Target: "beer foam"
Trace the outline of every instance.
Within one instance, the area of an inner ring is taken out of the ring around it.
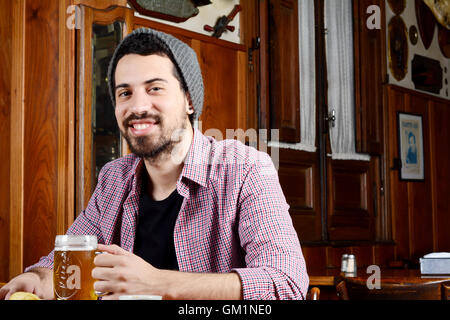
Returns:
[[[55,248],[54,251],[92,251],[97,249],[97,247],[91,246],[60,246],[62,247]]]

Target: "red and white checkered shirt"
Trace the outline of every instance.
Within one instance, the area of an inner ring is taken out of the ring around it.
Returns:
[[[301,299],[306,296],[309,280],[299,240],[288,211],[289,207],[283,194],[273,162],[268,155],[234,140],[217,141],[195,130],[193,141],[177,184],[177,191],[184,199],[174,230],[175,249],[180,271],[224,273],[234,271],[238,273],[242,282],[244,299]],[[104,165],[100,173],[97,186],[86,209],[82,211],[66,234],[91,234],[97,236],[99,243],[119,245],[132,253],[135,239],[141,180],[141,170],[145,170],[142,159],[131,154]],[[53,268],[53,251],[48,256],[42,257],[38,263],[27,268],[26,271],[36,267]]]

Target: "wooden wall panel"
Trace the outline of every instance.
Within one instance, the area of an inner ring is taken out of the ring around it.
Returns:
[[[368,244],[364,244],[356,246],[352,246],[351,251],[351,253],[355,255],[356,258],[357,256],[357,267],[363,268],[367,268],[367,266],[374,264],[375,259],[374,254],[374,245]]]
[[[406,111],[406,103],[404,94],[401,92],[393,90],[389,90],[388,93],[389,119],[389,156],[387,165],[390,171],[390,185],[391,199],[390,208],[392,215],[392,219],[393,239],[396,243],[396,253],[398,257],[406,258],[410,256],[409,238],[411,232],[409,227],[410,225],[410,221],[407,204],[408,200],[407,183],[399,180],[398,176],[399,174],[398,170],[394,168],[394,159],[399,159],[398,144],[398,136],[395,130],[397,127],[397,120],[396,111]]]
[[[430,111],[431,154],[432,158],[430,161],[431,168],[431,176],[433,179],[433,194],[434,232],[435,236],[434,250],[439,251],[450,252],[450,203],[449,199],[450,185],[450,165],[448,165],[450,160],[450,150],[448,146],[450,146],[450,105],[441,101],[432,104]]]
[[[238,103],[237,99],[238,59],[235,49],[223,48],[211,43],[201,42],[199,58],[200,65],[204,79],[205,93],[205,99],[202,114],[200,118],[202,122],[202,131],[208,133],[206,130],[213,128],[221,130],[222,134],[226,133],[226,129],[237,129],[237,107]]]
[[[292,210],[301,211],[311,211],[314,209],[313,198],[313,165],[304,165],[300,164],[296,165],[292,164],[286,164],[279,168],[278,173],[281,185],[283,185],[283,191],[286,198],[287,198]]]
[[[373,181],[370,168],[371,162],[357,161],[330,160],[328,167],[328,188],[329,192],[328,201],[328,231],[330,240],[370,240],[374,239],[373,198],[371,181]]]
[[[321,240],[321,230],[322,226],[321,222],[320,199],[320,184],[319,186],[320,177],[317,163],[318,159],[316,154],[293,150],[285,149],[279,149],[279,170],[278,172],[281,185],[287,201],[290,206],[290,214],[295,228],[301,241],[314,241]]]
[[[327,268],[340,268],[341,266],[342,255],[352,253],[351,247],[347,246],[342,246],[344,247],[327,247],[327,259],[326,264]]]
[[[24,267],[36,262],[40,256],[48,254],[53,248],[54,239],[56,234],[57,212],[57,178],[58,106],[58,91],[59,51],[58,32],[59,0],[35,1],[28,0],[26,10],[26,27],[25,68],[26,72],[25,85],[25,121],[24,144],[24,248]]]
[[[388,266],[390,262],[396,260],[395,253],[395,246],[394,244],[386,245],[379,244],[374,246],[374,259],[373,263],[380,266]]]
[[[422,115],[423,136],[424,150],[425,180],[421,182],[408,182],[408,198],[409,200],[408,207],[410,211],[410,219],[412,233],[411,242],[411,255],[410,259],[417,260],[424,255],[433,251],[432,195],[431,184],[432,179],[430,173],[430,142],[428,108],[430,107],[430,97],[410,94],[408,98],[409,104],[407,110],[412,113]],[[442,166],[449,166],[445,164]]]
[[[10,113],[11,99],[11,79],[12,57],[12,1],[8,0],[0,0],[0,35],[0,59],[1,63],[0,82],[0,150],[2,150],[2,163],[0,166],[0,282],[5,282],[9,276],[9,248],[10,242],[9,238],[10,234],[10,221],[9,216],[10,212],[9,208],[10,204],[10,146],[11,115]]]
[[[433,96],[394,86],[387,86],[387,92],[389,111],[389,133],[388,148],[389,152],[388,163],[390,167],[390,178],[391,208],[393,223],[393,236],[396,244],[395,251],[396,260],[408,260],[414,264],[418,263],[418,258],[433,251],[448,251],[450,247],[450,237],[448,232],[450,224],[449,215],[448,195],[450,176],[450,165],[447,147],[441,147],[449,145],[450,141],[448,125],[450,121],[450,102]],[[398,151],[398,132],[397,115],[399,111],[412,113],[421,115],[423,120],[425,181],[400,181],[398,169],[393,159],[399,158]]]
[[[381,267],[387,267],[389,263],[395,260],[395,244],[365,244],[361,243],[359,244],[336,246],[329,245],[312,247],[310,246],[303,246],[302,248],[308,270],[313,274],[324,274],[328,268],[329,269],[341,268],[341,260],[343,254],[353,254],[355,255],[358,268],[366,268],[370,265],[377,265]]]
[[[311,247],[303,246],[302,249],[303,254],[306,264],[308,272],[312,272],[315,270],[322,270],[325,268],[323,267],[327,265],[327,248],[325,247]]]
[[[14,276],[23,271],[23,192],[24,174],[23,170],[24,162],[23,142],[24,134],[24,107],[25,103],[24,94],[25,54],[25,16],[26,0],[14,0],[12,6],[13,27],[12,36],[12,49],[13,55],[12,60],[11,83],[11,121],[10,166],[10,232],[9,273],[10,277]]]
[[[343,170],[335,170],[333,177],[333,195],[334,207],[336,212],[343,212],[355,210],[360,211],[367,211],[367,194],[365,191],[367,184],[367,171],[357,172],[350,172]]]

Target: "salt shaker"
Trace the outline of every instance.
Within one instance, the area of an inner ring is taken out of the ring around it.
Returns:
[[[357,268],[355,255],[351,254],[349,256],[348,254],[347,269],[345,275],[345,276],[350,277],[356,277],[357,273]]]
[[[341,266],[341,273],[344,274],[347,272],[348,260],[348,254],[344,254],[342,255]]]

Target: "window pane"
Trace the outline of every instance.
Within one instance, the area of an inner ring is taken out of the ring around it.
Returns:
[[[335,126],[330,126],[330,139],[333,159],[352,160],[370,160],[369,156],[355,153],[355,105],[354,50],[353,27],[353,4],[352,0],[325,0],[325,22],[327,31],[326,44],[327,69],[328,87],[328,102],[329,112],[335,111]]]
[[[93,164],[95,171],[93,171],[93,188],[95,187],[100,169],[108,162],[121,156],[121,141],[120,132],[117,125],[114,112],[114,108],[108,91],[107,76],[108,66],[115,49],[122,38],[122,22],[116,22],[109,25],[93,25],[93,67],[92,90],[92,108]]]

